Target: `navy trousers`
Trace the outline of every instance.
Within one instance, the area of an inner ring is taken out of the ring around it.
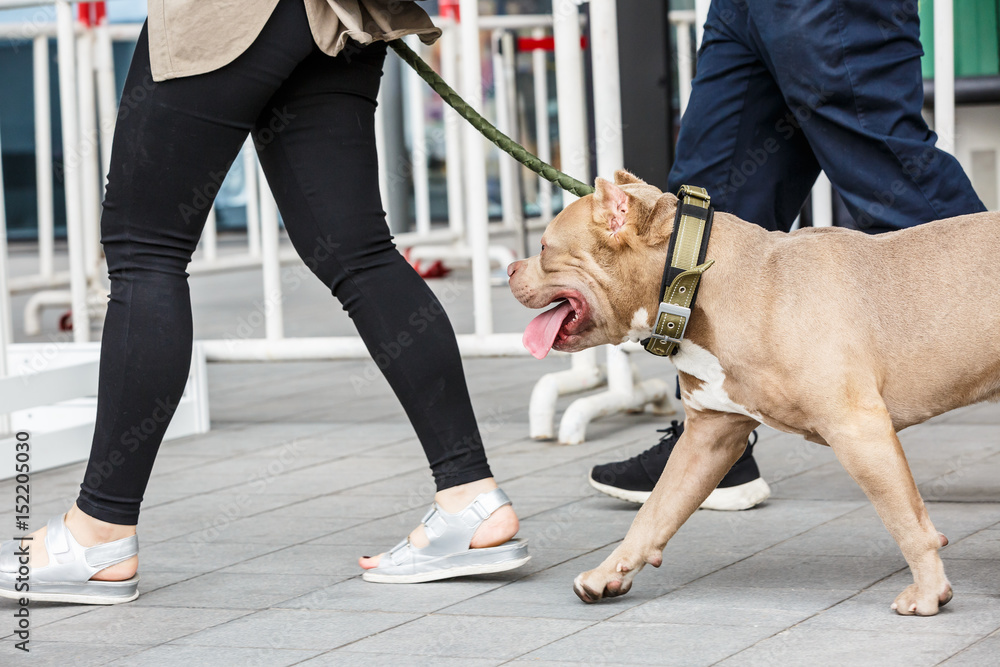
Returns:
[[[860,229],[873,234],[985,209],[955,157],[935,148],[936,137],[920,115],[923,97],[917,12],[899,12],[896,3],[861,0],[713,0],[705,27],[692,94],[681,125],[675,162],[667,186],[674,192],[684,183],[706,187],[716,207],[771,230],[788,230],[809,193],[821,168],[826,172]]]

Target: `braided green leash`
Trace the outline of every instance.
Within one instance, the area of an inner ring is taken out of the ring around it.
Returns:
[[[593,187],[575,179],[546,163],[509,137],[501,132],[478,113],[449,86],[443,79],[402,40],[399,39],[387,42],[405,62],[412,67],[423,80],[451,107],[496,146],[511,156],[520,163],[546,180],[579,197],[594,193]]]

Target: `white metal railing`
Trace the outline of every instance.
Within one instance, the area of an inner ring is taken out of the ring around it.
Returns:
[[[105,301],[106,288],[98,282],[97,215],[116,111],[110,45],[115,40],[134,40],[138,25],[99,25],[87,30],[74,22],[71,0],[0,0],[0,9],[47,5],[56,7],[56,22],[13,27],[0,25],[0,36],[33,40],[39,196],[39,254],[37,275],[16,277],[0,294],[0,303],[6,302],[8,291],[70,286],[70,291],[34,294],[38,306],[61,301],[72,306],[74,341],[87,341],[91,313],[101,316],[93,302]],[[488,222],[484,140],[449,108],[444,110],[443,141],[447,162],[448,228],[431,228],[428,191],[426,105],[430,91],[407,69],[405,111],[412,142],[410,157],[416,208],[416,232],[396,235],[397,245],[412,247],[412,257],[471,261],[475,315],[474,333],[458,336],[463,355],[524,355],[519,335],[493,333],[490,265],[502,265],[514,258],[510,250],[490,238],[521,231],[523,172],[504,157],[500,171],[504,218],[500,223]],[[553,15],[479,16],[477,0],[461,0],[462,21],[435,17],[444,34],[440,42],[441,74],[472,104],[481,110],[480,36],[485,30],[491,37],[499,126],[519,139],[511,30],[524,31],[535,37],[553,34],[561,167],[584,182],[590,179],[580,11],[576,0],[553,0]],[[262,266],[265,300],[275,306],[265,309],[265,338],[252,340],[199,342],[208,360],[232,360],[365,358],[369,354],[357,337],[285,339],[283,326],[280,264],[298,260],[292,249],[280,247],[277,212],[268,187],[261,187],[258,163],[248,145],[243,160],[247,199],[247,244],[244,252],[219,254],[213,212],[190,272],[194,273]],[[664,383],[638,381],[620,348],[609,348],[607,365],[598,365],[596,349],[573,355],[571,369],[542,377],[531,398],[531,435],[551,438],[556,397],[608,383],[609,391],[574,403],[563,418],[560,441],[582,442],[587,422],[610,409],[669,409]],[[602,94],[595,96],[599,171],[606,176],[622,164],[620,105],[618,86],[616,19],[613,0],[591,0],[593,74]],[[65,170],[69,272],[55,271],[53,240],[51,120],[48,116],[48,39],[57,38]],[[936,22],[936,124],[942,139],[953,136],[954,101],[950,30],[951,0],[939,0],[934,10],[949,14]],[[698,44],[709,0],[696,0],[695,11],[671,11],[668,19],[677,26],[682,110],[686,106],[695,63],[689,56],[692,31]],[[543,159],[551,158],[547,107],[546,55],[536,50],[531,59],[536,103],[537,149]],[[538,180],[535,190],[540,215],[529,227],[544,225],[553,213],[551,186]],[[816,224],[829,220],[828,181],[814,198],[819,213]],[[10,314],[1,309],[0,343],[10,344]],[[0,273],[6,272],[6,251],[0,253]],[[416,50],[428,52],[417,40],[409,40]]]

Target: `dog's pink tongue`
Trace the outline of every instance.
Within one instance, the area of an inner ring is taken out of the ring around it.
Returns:
[[[524,346],[536,359],[543,359],[551,349],[563,322],[572,311],[572,307],[567,300],[556,307],[544,312],[532,320],[528,325],[523,335],[522,341]]]

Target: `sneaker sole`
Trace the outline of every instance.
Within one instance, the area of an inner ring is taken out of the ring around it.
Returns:
[[[769,498],[771,493],[768,485],[761,477],[741,485],[715,489],[699,508],[720,511],[738,511],[752,508]],[[591,486],[602,493],[621,500],[638,504],[644,504],[648,499],[651,492],[631,491],[603,484],[587,477]]]

